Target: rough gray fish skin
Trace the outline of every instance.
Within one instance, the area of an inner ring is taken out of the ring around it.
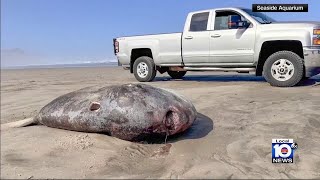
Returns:
[[[160,136],[171,135],[182,132],[189,128],[196,118],[197,113],[195,108],[191,102],[181,96],[163,89],[157,88],[144,84],[126,84],[103,87],[89,87],[60,96],[41,109],[39,113],[35,118],[38,123],[50,127],[76,131],[101,133],[105,133],[124,140],[134,141],[160,135]]]

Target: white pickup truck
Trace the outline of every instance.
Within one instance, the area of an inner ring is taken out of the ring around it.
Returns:
[[[277,22],[264,14],[257,12],[253,12],[249,9],[241,8],[219,8],[188,13],[183,33],[177,33],[139,36],[121,37],[113,39],[114,47],[114,51],[119,63],[126,69],[130,69],[130,72],[134,74],[137,80],[143,82],[152,81],[155,77],[158,70],[161,74],[166,72],[173,78],[181,78],[185,75],[187,71],[223,71],[246,72],[254,71],[257,76],[263,76],[272,86],[287,87],[294,86],[303,79],[316,75],[320,73],[320,22]]]

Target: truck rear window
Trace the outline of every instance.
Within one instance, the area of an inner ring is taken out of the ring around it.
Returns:
[[[189,30],[192,31],[205,31],[207,30],[207,26],[209,14],[209,12],[205,12],[201,13],[193,14],[191,19],[190,28]]]

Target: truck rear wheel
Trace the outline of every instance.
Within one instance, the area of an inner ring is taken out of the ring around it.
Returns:
[[[279,51],[269,56],[264,65],[263,70],[263,75],[267,82],[268,81],[272,86],[283,87],[290,87],[294,86],[300,82],[302,80],[303,76],[304,69],[303,60],[301,57],[294,53],[290,51]]]
[[[133,72],[136,79],[141,82],[149,82],[153,80],[155,78],[156,74],[156,68],[154,62],[152,58],[145,56],[143,56],[136,59],[133,65]]]
[[[186,73],[188,71],[167,71],[168,74],[174,79],[182,79],[182,78]]]

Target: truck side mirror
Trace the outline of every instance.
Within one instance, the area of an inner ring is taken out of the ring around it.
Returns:
[[[235,29],[242,28],[246,26],[246,22],[245,21],[241,21],[241,16],[237,15],[229,15],[228,18],[228,28],[231,29]]]

